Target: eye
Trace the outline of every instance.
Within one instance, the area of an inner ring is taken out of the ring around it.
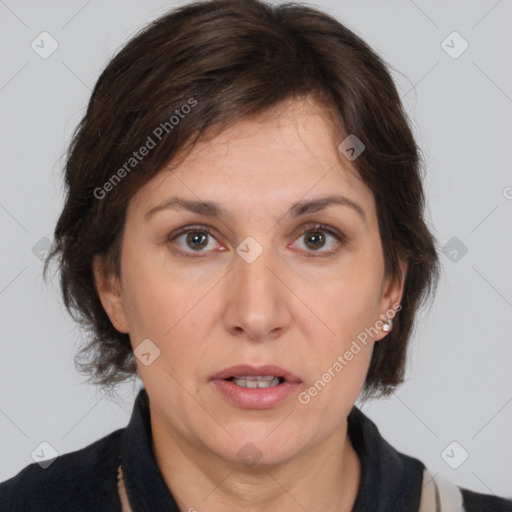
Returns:
[[[193,253],[205,253],[219,245],[213,242],[216,240],[207,226],[190,226],[188,227],[184,227],[168,236],[170,242],[176,242],[179,248],[186,253],[186,256],[193,256]]]
[[[183,227],[171,234],[168,238],[170,242],[175,242],[183,256],[199,257],[201,253],[207,253],[214,249],[218,244],[209,227],[200,225]],[[304,250],[311,257],[316,251],[320,255],[330,255],[335,253],[338,246],[346,243],[346,238],[344,234],[328,226],[320,224],[311,224],[302,228],[298,238],[305,237],[305,242],[301,248],[299,243],[299,249]],[[219,252],[226,249],[218,247]],[[325,248],[326,246],[328,250],[320,250]]]
[[[304,242],[303,246],[299,248],[309,252],[318,252],[324,255],[334,254],[337,250],[337,246],[341,245],[346,242],[346,237],[340,232],[327,226],[321,224],[305,225],[300,234],[299,239],[304,238]],[[327,250],[320,250],[325,248],[327,245]]]

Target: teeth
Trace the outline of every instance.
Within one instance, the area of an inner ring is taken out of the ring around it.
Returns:
[[[237,376],[232,378],[232,382],[239,386],[247,388],[264,388],[273,387],[279,384],[279,378],[274,376]]]
[[[261,381],[270,381],[274,378],[276,378],[272,375],[268,375],[270,376],[233,376],[234,379],[245,379]]]

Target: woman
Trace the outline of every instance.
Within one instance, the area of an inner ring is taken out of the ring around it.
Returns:
[[[55,231],[55,248],[49,259],[59,257],[63,297],[69,310],[92,334],[83,354],[93,358],[86,367],[96,383],[108,388],[138,374],[143,382],[129,425],[81,450],[59,457],[44,471],[34,463],[0,486],[1,510],[247,511],[361,511],[512,510],[511,501],[462,489],[430,474],[420,461],[395,451],[380,435],[375,425],[354,406],[357,396],[389,395],[403,379],[406,351],[416,311],[436,283],[438,264],[435,242],[424,221],[418,150],[392,80],[380,58],[347,28],[321,12],[296,5],[274,7],[255,0],[218,0],[188,5],[153,22],[122,49],[99,77],[84,118],[71,144],[66,167],[67,200]]]

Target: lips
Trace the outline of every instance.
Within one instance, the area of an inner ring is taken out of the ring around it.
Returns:
[[[219,372],[212,377],[212,380],[228,380],[234,378],[238,378],[241,376],[251,377],[266,376],[271,376],[279,378],[282,382],[301,383],[302,381],[299,377],[290,371],[278,366],[274,365],[253,366],[249,365],[236,365],[238,366],[233,366]]]
[[[275,408],[297,393],[301,386],[302,380],[290,371],[274,365],[255,366],[245,365],[239,365],[224,369],[212,377],[211,382],[222,397],[237,408],[259,410]]]

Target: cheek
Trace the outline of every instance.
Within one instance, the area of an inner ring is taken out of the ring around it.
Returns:
[[[157,368],[166,360],[172,370],[181,373],[183,368],[195,368],[202,356],[202,352],[206,349],[200,342],[207,337],[210,327],[209,322],[215,315],[214,311],[220,300],[209,292],[215,281],[207,280],[192,282],[176,269],[170,269],[165,254],[149,252],[127,257],[124,272],[123,289],[125,309],[131,340],[134,348],[143,340],[147,338],[155,342],[164,358],[158,360]],[[175,361],[179,369],[174,366]]]
[[[158,339],[162,337],[164,333],[171,329],[184,305],[184,296],[178,282],[169,273],[162,270],[161,263],[148,253],[137,252],[128,241],[123,250],[124,258],[122,268],[122,274],[123,304],[132,339],[136,344],[137,338],[153,338]]]
[[[179,331],[183,324],[180,319],[186,316],[187,308],[189,308],[186,292],[174,284],[174,287],[166,286],[166,281],[143,279],[140,274],[141,279],[132,280],[127,288],[127,304],[126,308],[130,333],[132,341],[136,342],[137,338],[149,338],[158,342],[171,337],[174,332]]]
[[[305,390],[299,397],[299,403],[312,406],[311,411],[315,410],[324,418],[328,417],[330,423],[333,428],[342,417],[347,415],[362,389],[369,367],[373,350],[373,339],[365,330],[374,324],[376,312],[369,306],[372,301],[355,300],[348,295],[346,303],[339,301],[341,293],[336,291],[336,298],[339,302],[332,300],[332,307],[326,320],[332,327],[335,334],[321,340],[312,340],[308,349],[308,377]]]
[[[320,407],[330,409],[332,399],[336,402],[342,398],[355,400],[364,382],[371,358],[375,333],[372,329],[379,317],[380,295],[383,268],[379,261],[375,259],[370,263],[361,258],[359,262],[354,261],[349,270],[340,272],[339,279],[326,281],[319,287],[322,291],[310,295],[314,310],[328,327],[330,334],[322,336],[321,340],[311,337],[310,360],[314,373],[310,374],[310,385],[316,384],[316,390],[309,388],[313,394],[318,393],[324,384],[329,389],[326,393],[322,391],[322,397],[317,401]]]
[[[348,337],[352,338],[357,336],[361,331],[373,325],[379,316],[381,295],[382,275],[379,263],[374,261],[372,265],[353,265],[349,271],[340,273],[338,279],[332,279],[322,285],[322,291],[318,294],[317,303],[321,305],[321,315],[333,331],[344,338]]]

